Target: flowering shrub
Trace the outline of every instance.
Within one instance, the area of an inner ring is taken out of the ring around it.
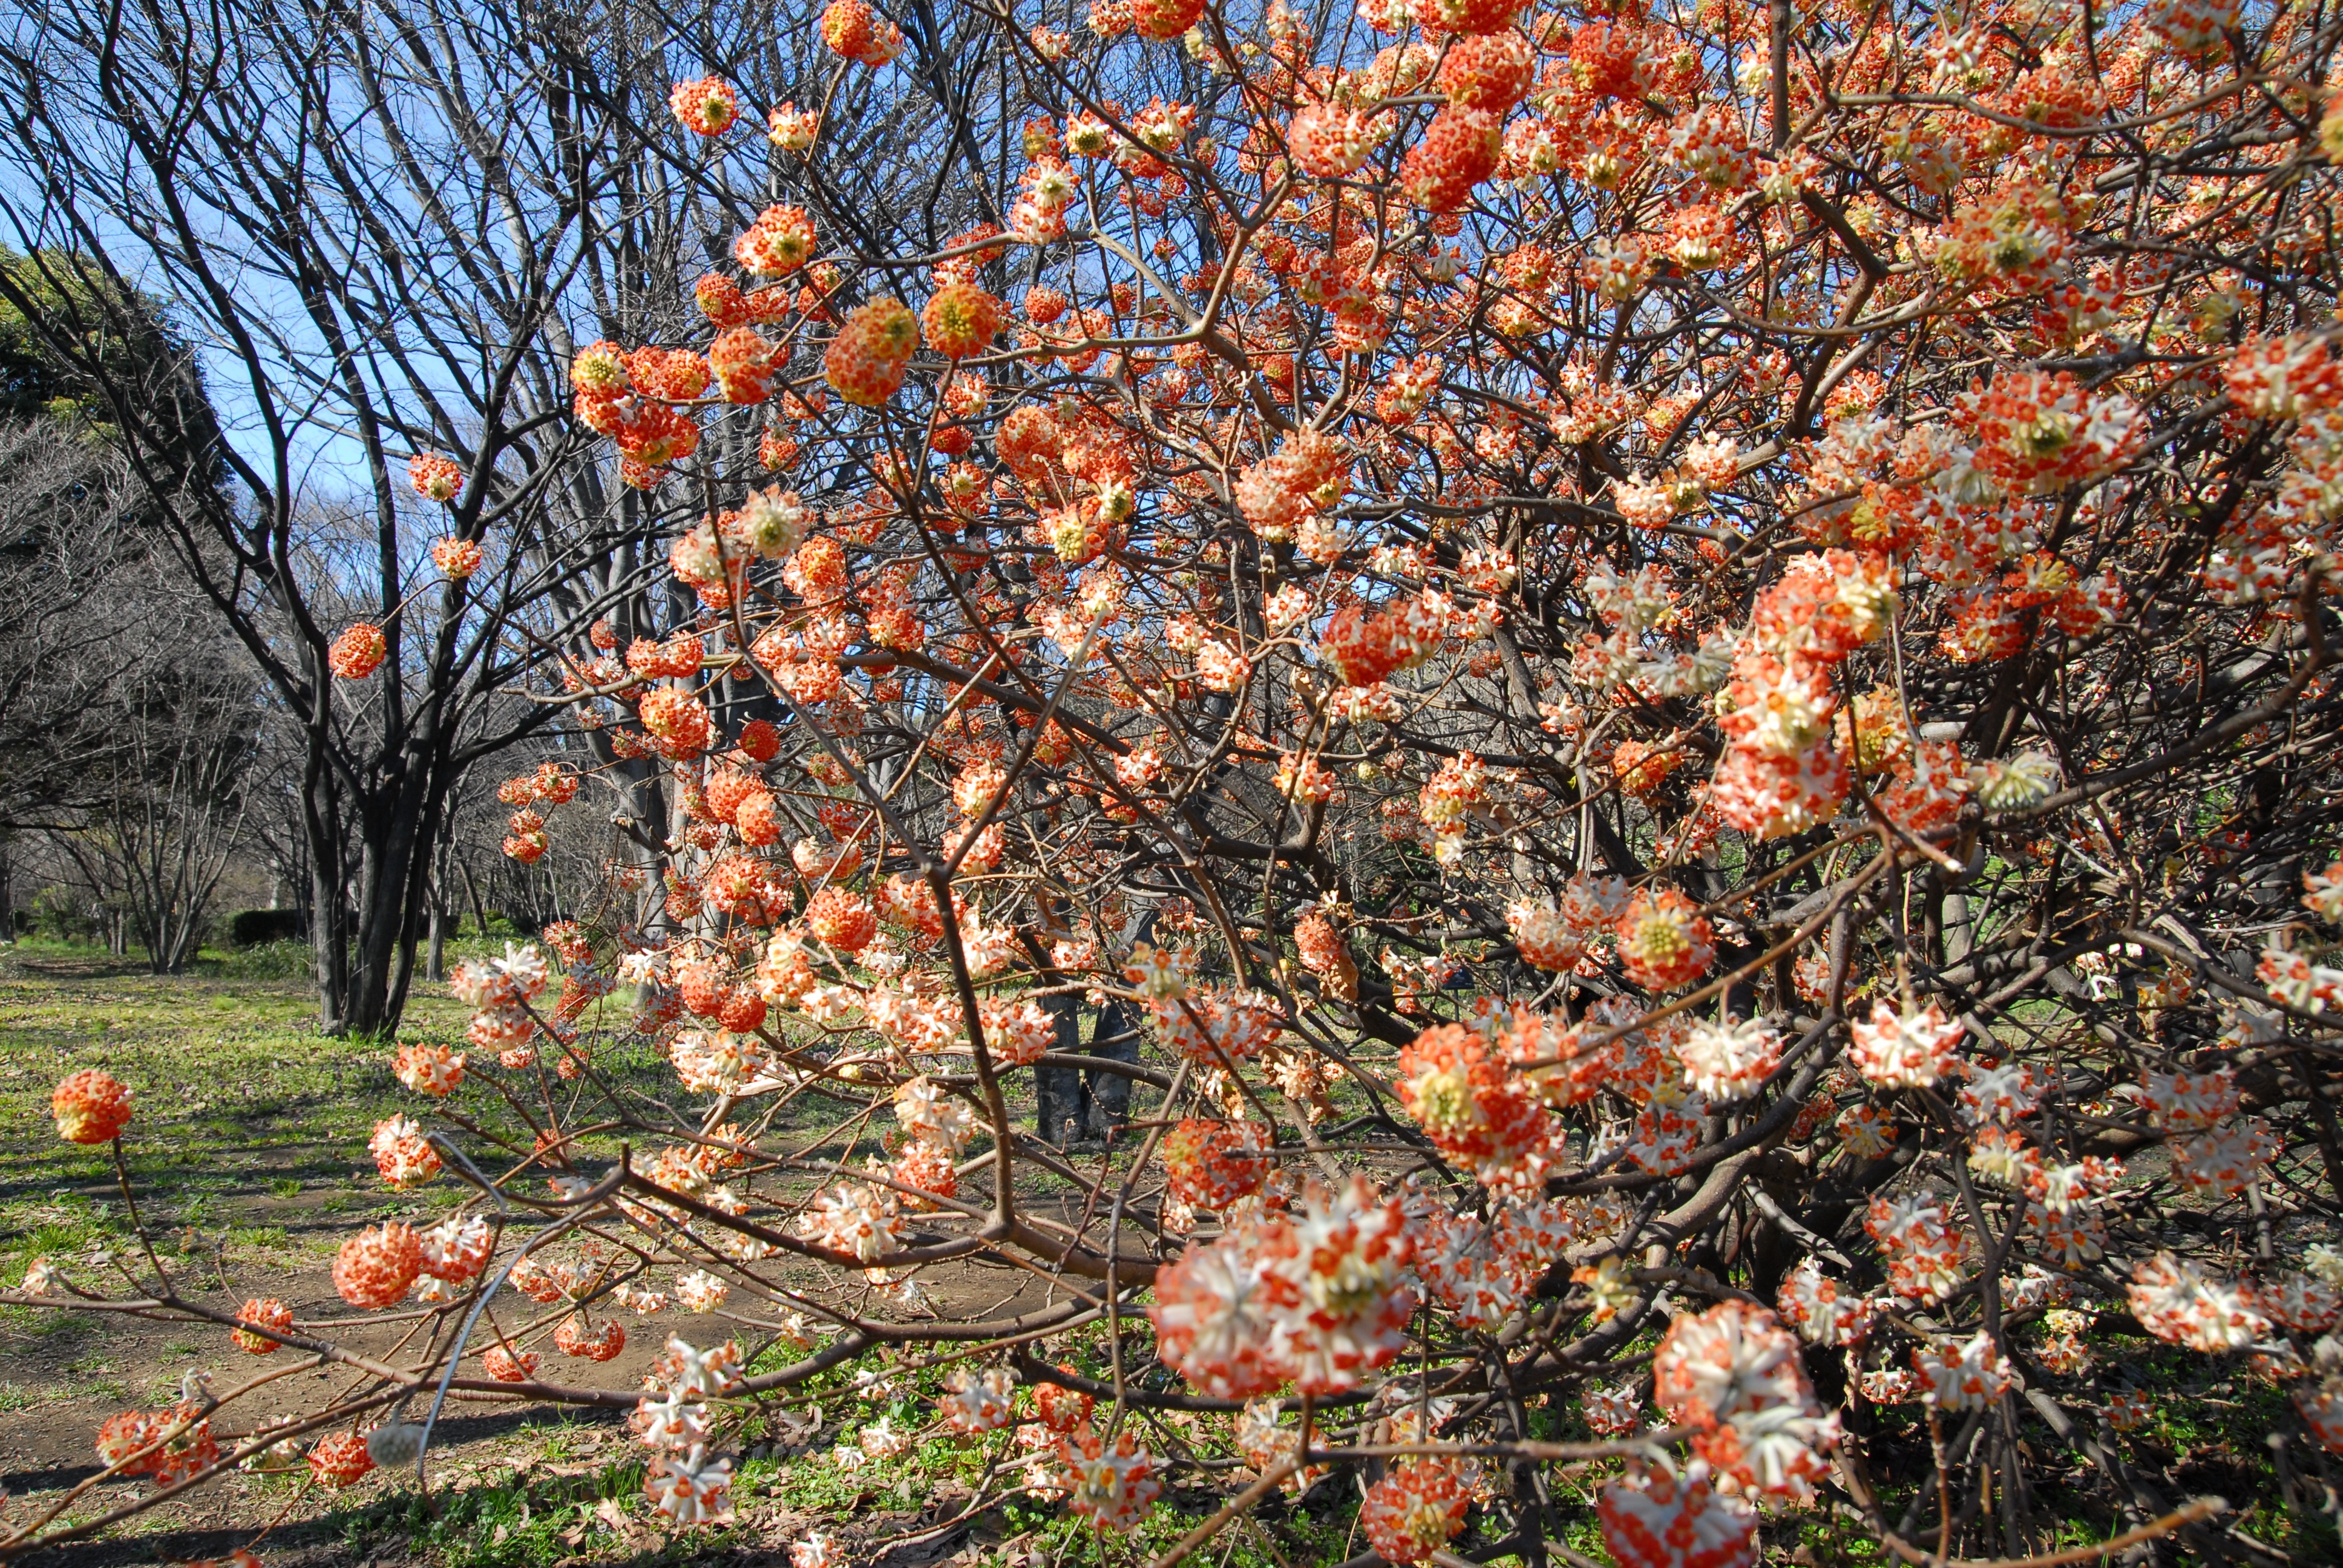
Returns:
[[[1521,1553],[1551,1525],[1540,1463],[1600,1467],[1597,1523],[1620,1563],[1748,1563],[1827,1507],[1909,1557],[2049,1543],[2038,1469],[2080,1443],[2098,1518],[2218,1540],[2217,1507],[2106,1459],[2098,1423],[2137,1424],[2137,1395],[2087,1334],[2137,1331],[2284,1390],[2283,1474],[2328,1473],[2343,1443],[2333,1085],[2343,978],[2328,567],[2343,484],[2343,371],[2335,359],[2333,36],[2291,8],[1820,8],[1770,48],[1766,9],[1373,0],[1321,38],[1290,10],[1136,0],[1015,44],[1041,100],[1003,176],[1010,210],[925,254],[871,256],[818,194],[765,206],[694,294],[688,345],[590,344],[575,359],[574,414],[651,503],[682,510],[666,560],[678,620],[565,650],[559,687],[584,765],[512,780],[509,854],[534,859],[602,781],[655,782],[669,810],[595,914],[457,974],[471,1049],[403,1047],[394,1070],[416,1100],[370,1145],[387,1183],[482,1180],[491,1146],[455,1130],[468,1098],[543,1101],[536,1148],[443,1234],[387,1222],[343,1243],[334,1281],[352,1309],[459,1314],[500,1284],[545,1309],[490,1337],[410,1336],[399,1374],[509,1399],[588,1400],[628,1312],[679,1302],[826,1349],[754,1372],[675,1340],[637,1412],[653,1505],[686,1524],[724,1516],[739,1406],[883,1344],[954,1365],[939,1431],[1000,1431],[1035,1385],[1028,1484],[1121,1532],[1219,1443],[1267,1483],[1357,1467],[1365,1540],[1392,1563],[1424,1562],[1470,1529]],[[1015,1125],[1015,1071],[1133,1080],[1157,1099],[1085,1172]],[[678,136],[820,156],[819,119],[706,78],[675,87]],[[1064,1287],[1013,1320],[959,1322],[932,1281],[1002,1256]],[[108,1465],[196,1480],[226,1465],[178,1415],[139,1415],[108,1439]],[[840,71],[891,69],[907,38],[863,0],[834,0],[819,28]],[[270,1302],[220,1314],[164,1292],[165,1312],[213,1320],[251,1351],[317,1340]],[[81,1074],[56,1091],[65,1136],[101,1143],[124,1129],[121,1088]],[[1121,1333],[1111,1381],[1057,1367],[1039,1342],[1106,1318]],[[652,1043],[675,1075],[658,1104],[618,1093],[599,1069],[624,1040]],[[780,1110],[814,1095],[854,1105],[845,1157],[783,1134]],[[1139,1039],[1131,1057],[1075,1053],[1087,1008]],[[1041,1170],[1091,1184],[1078,1222],[1029,1197]],[[328,1437],[310,1457],[321,1481],[354,1480],[363,1446]],[[353,679],[384,657],[362,626],[334,654]],[[1192,58],[1192,101],[1154,88],[1177,47]],[[417,458],[417,487],[451,495],[463,476]],[[1206,1412],[1176,1441],[1154,1413]]]

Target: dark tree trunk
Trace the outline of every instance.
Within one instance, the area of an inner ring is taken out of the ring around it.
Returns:
[[[347,1008],[349,966],[347,907],[345,894],[340,829],[340,799],[326,758],[323,739],[312,731],[305,761],[303,822],[309,872],[309,931],[313,948],[322,1026],[330,1033],[339,1033],[350,1027]]]
[[[402,1013],[421,937],[432,864],[427,847],[437,841],[444,805],[446,770],[407,753],[397,757],[403,771],[367,798],[348,801],[327,756],[324,739],[313,732],[304,794],[304,829],[312,872],[312,944],[316,957],[322,1022],[328,1032],[376,1036],[394,1030]]]
[[[457,863],[462,874],[468,896],[476,920],[476,934],[484,939],[488,934],[488,913],[478,883],[468,860],[459,859]]]

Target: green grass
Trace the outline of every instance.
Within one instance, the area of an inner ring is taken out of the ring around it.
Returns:
[[[13,1282],[34,1256],[81,1261],[131,1241],[112,1150],[65,1144],[55,1136],[47,1100],[57,1080],[81,1068],[105,1068],[131,1087],[135,1116],[121,1142],[140,1212],[159,1246],[222,1240],[237,1251],[314,1257],[357,1223],[394,1214],[427,1219],[466,1191],[449,1180],[408,1194],[388,1191],[374,1174],[365,1146],[376,1122],[397,1112],[427,1116],[427,1103],[398,1084],[390,1071],[388,1044],[326,1035],[317,1028],[316,994],[305,979],[240,973],[242,955],[207,956],[193,974],[156,978],[89,949],[23,942],[0,966],[0,1279]],[[437,984],[417,980],[397,1036],[461,1046],[468,1012]],[[663,1065],[639,1046],[598,1055],[598,1067],[639,1087],[655,1086]],[[503,1103],[483,1096],[468,1104],[486,1128],[527,1148],[531,1133]],[[587,1154],[615,1158],[618,1139],[588,1141]],[[498,1151],[483,1151],[486,1164],[508,1163]]]
[[[35,1256],[80,1271],[134,1243],[112,1149],[67,1145],[55,1136],[47,1101],[56,1081],[75,1070],[103,1067],[131,1087],[135,1115],[120,1143],[146,1231],[168,1257],[204,1258],[224,1243],[232,1259],[277,1264],[317,1261],[355,1225],[394,1215],[426,1221],[470,1191],[450,1178],[406,1194],[388,1191],[373,1171],[366,1143],[377,1121],[399,1111],[431,1121],[432,1103],[403,1089],[389,1070],[389,1045],[323,1034],[307,979],[245,974],[250,954],[206,955],[189,975],[157,978],[91,949],[27,941],[0,955],[0,1282],[14,1282]],[[506,1148],[527,1149],[533,1131],[498,1097],[465,1091],[462,1109],[505,1149],[458,1133],[486,1170],[511,1163]],[[416,981],[398,1036],[461,1046],[468,1012],[437,984]],[[671,1100],[673,1072],[646,1044],[599,1047],[596,1070],[624,1089]],[[840,1120],[835,1102],[809,1096],[785,1113],[777,1133],[811,1135]],[[594,1162],[616,1159],[623,1140],[616,1133],[581,1139],[581,1153]],[[850,1151],[835,1141],[820,1152],[844,1159]],[[875,1151],[868,1138],[853,1152]]]
[[[211,978],[236,980],[268,980],[308,982],[314,973],[314,950],[307,942],[290,940],[259,944],[249,948],[206,952],[198,958],[196,967],[198,972]]]
[[[325,1036],[317,1027],[315,995],[301,982],[102,971],[85,951],[25,946],[0,981],[0,1273],[19,1272],[33,1255],[75,1259],[128,1239],[112,1151],[65,1144],[54,1135],[46,1101],[56,1081],[75,1070],[103,1067],[132,1088],[136,1115],[122,1144],[142,1213],[155,1235],[265,1221],[248,1211],[254,1198],[297,1194],[306,1180],[348,1183],[373,1121],[408,1100],[390,1075],[382,1046]],[[461,1030],[463,1010],[443,996],[419,995],[410,1006],[406,1034],[446,1038]]]
[[[2315,1561],[2343,1562],[2343,1538],[2337,1535],[2332,1516],[2286,1508],[2275,1463],[2263,1437],[2291,1420],[2291,1402],[2284,1391],[2226,1360],[2211,1360],[2177,1346],[2137,1336],[2108,1334],[2093,1338],[2093,1349],[2103,1363],[2127,1367],[2137,1387],[2154,1395],[2149,1421],[2127,1438],[2129,1446],[2169,1465],[2190,1494],[2217,1493],[2230,1502],[2245,1532]]]
[[[752,1457],[736,1464],[731,1523],[679,1531],[655,1516],[640,1495],[645,1462],[632,1453],[577,1465],[560,1462],[558,1430],[538,1463],[447,1491],[431,1501],[407,1491],[343,1512],[324,1522],[353,1555],[375,1553],[395,1543],[407,1543],[425,1560],[454,1568],[544,1568],[587,1555],[648,1565],[715,1557],[736,1545],[774,1548],[804,1529],[861,1526],[876,1539],[939,1524],[965,1510],[968,1485],[984,1474],[986,1458],[1012,1449],[1009,1433],[930,1439],[898,1459],[848,1471],[824,1452],[782,1459]],[[1051,1563],[1102,1562],[1113,1568],[1140,1568],[1219,1507],[1219,1497],[1194,1492],[1165,1498],[1135,1527],[1104,1538],[1061,1505],[1012,1493],[968,1521],[980,1562],[1007,1544]],[[1210,1560],[1232,1568],[1288,1568],[1340,1562],[1351,1537],[1350,1503],[1314,1497],[1303,1506],[1279,1500],[1217,1543]],[[789,1534],[774,1528],[784,1519],[798,1522]]]
[[[121,1143],[141,1217],[167,1262],[195,1284],[216,1246],[246,1271],[316,1265],[354,1224],[390,1211],[423,1218],[468,1193],[450,1179],[405,1195],[385,1188],[365,1148],[374,1123],[397,1111],[428,1118],[427,1103],[396,1082],[385,1043],[329,1037],[317,1028],[316,996],[293,952],[209,955],[186,976],[156,977],[88,950],[26,942],[0,959],[0,1282],[14,1284],[33,1257],[46,1255],[76,1277],[119,1286],[102,1259],[135,1246],[111,1150],[67,1145],[55,1137],[47,1101],[56,1081],[79,1068],[104,1067],[132,1088],[135,1117]],[[588,1511],[614,1498],[642,1517],[640,1452],[611,1428],[555,1427],[548,1441],[536,1426],[483,1446],[506,1460],[500,1473],[472,1462],[445,1476],[427,1506],[407,1487],[370,1486],[363,1503],[299,1492],[299,1478],[243,1477],[213,1493],[257,1526],[290,1504],[287,1537],[333,1543],[387,1528],[390,1539],[412,1535],[427,1561],[448,1564],[545,1564],[608,1544],[609,1526]],[[0,1332],[21,1366],[0,1388],[0,1412],[22,1412],[61,1399],[116,1406],[166,1401],[202,1348],[177,1336],[138,1355],[111,1348],[103,1323],[55,1308],[0,1307]],[[399,1038],[458,1044],[469,1013],[438,985],[417,981]],[[601,1456],[584,1476],[547,1476],[588,1430],[601,1435]],[[528,1135],[500,1103],[482,1095],[468,1106],[491,1131]],[[609,1064],[622,1077],[647,1083],[658,1064],[641,1050]],[[161,1513],[126,1526],[135,1534],[175,1527]],[[682,1536],[675,1555],[697,1550]]]
[[[516,1473],[426,1497],[409,1489],[324,1520],[323,1523],[355,1555],[394,1543],[409,1543],[430,1561],[478,1568],[537,1568],[578,1555],[590,1535],[609,1536],[640,1531],[648,1537],[649,1511],[639,1493],[646,1465],[641,1458],[623,1453],[616,1462],[582,1467],[582,1474],[538,1477]],[[691,1554],[708,1543],[686,1533],[650,1561],[668,1561]]]

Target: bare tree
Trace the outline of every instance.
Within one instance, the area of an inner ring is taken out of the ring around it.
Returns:
[[[199,939],[205,912],[239,836],[244,809],[239,788],[260,715],[251,662],[201,610],[155,530],[144,494],[109,434],[74,416],[42,416],[0,427],[0,833],[40,832],[96,909],[117,951],[136,940],[158,972],[181,968]]]
[[[136,673],[115,696],[118,741],[91,784],[94,799],[78,812],[76,826],[50,833],[89,891],[119,909],[156,973],[178,972],[194,954],[223,874],[244,839],[246,770],[256,753],[259,721],[257,678],[239,649],[223,644],[184,602],[176,612],[150,616],[138,629],[146,644],[125,660]]]
[[[576,118],[578,60],[538,31],[456,8],[322,14],[264,3],[204,14],[39,5],[18,13],[0,66],[14,77],[6,149],[35,199],[10,202],[9,217],[55,287],[45,302],[13,282],[0,288],[102,397],[137,477],[162,508],[176,554],[302,727],[301,797],[323,1013],[329,1026],[372,1032],[394,1022],[405,999],[428,856],[448,788],[473,759],[538,722],[528,711],[498,733],[467,733],[466,713],[537,664],[630,568],[619,543],[641,526],[630,502],[548,505],[577,465],[546,332],[587,263],[635,214],[618,176],[640,152],[633,136],[600,113]],[[143,287],[170,297],[175,320],[203,350],[172,364],[125,367],[78,349]],[[376,681],[337,686],[327,661],[348,605],[381,625],[389,654]],[[442,518],[405,495],[407,458],[444,450],[466,471],[462,496]],[[437,534],[483,546],[488,559],[473,578],[432,585],[427,546]],[[224,431],[209,444],[187,440],[188,413],[207,377],[222,388]]]
[[[151,554],[147,542],[122,523],[136,487],[125,459],[106,443],[46,417],[0,427],[0,602],[8,608],[0,618],[0,834],[55,824],[104,798],[104,779],[124,746],[112,699],[123,668],[116,649],[121,579]]]
[[[979,15],[960,32],[932,23],[913,38],[918,65],[886,99],[824,75],[809,20],[783,25],[763,5],[714,6],[684,18],[626,4],[482,8],[427,0],[319,11],[284,0],[241,0],[199,12],[159,4],[106,8],[65,1],[18,7],[0,43],[9,106],[0,150],[15,172],[2,211],[35,266],[0,290],[101,398],[139,481],[164,511],[176,553],[302,727],[302,815],[323,1013],[330,1028],[379,1031],[403,1006],[448,791],[469,766],[547,721],[535,705],[484,727],[470,720],[495,694],[524,684],[606,614],[628,636],[691,613],[644,591],[648,541],[724,498],[689,473],[648,495],[616,483],[617,464],[581,443],[568,408],[568,362],[582,341],[680,339],[689,283],[782,178],[781,154],[718,166],[675,124],[666,101],[675,75],[703,60],[830,106],[840,173],[796,166],[827,221],[872,256],[996,196],[949,176],[946,155],[969,141],[980,96],[1002,127],[1014,106]],[[193,352],[129,361],[87,351],[149,295],[164,297]],[[327,656],[347,615],[380,624],[387,652],[379,677],[360,688],[331,679]],[[466,479],[444,515],[407,493],[407,459],[451,453]],[[645,857],[659,851],[667,808],[653,770],[639,767],[627,816]],[[485,562],[470,578],[433,584],[427,549],[435,534],[483,547]],[[308,528],[321,507],[343,518],[330,538]],[[753,426],[718,434],[734,453]]]

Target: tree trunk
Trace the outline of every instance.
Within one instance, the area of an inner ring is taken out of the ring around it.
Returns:
[[[394,839],[402,881],[387,913],[392,956],[382,1029],[393,1030],[402,1014],[415,973],[417,948],[421,940],[431,868],[430,848],[437,841],[448,789],[455,780],[444,769],[445,758],[433,757],[416,762],[417,782],[404,800]]]
[[[439,812],[431,762],[408,756],[407,779],[365,804],[357,815],[357,883],[340,1008],[340,1031],[367,1036],[384,1035],[397,1027],[412,978],[429,876],[429,857],[424,847],[436,840]]]
[[[431,896],[431,857],[421,849],[436,836],[439,808],[421,784],[369,802],[357,813],[353,845],[341,842],[330,781],[322,782],[307,814],[316,913],[311,923],[323,1025],[328,1032],[376,1036],[395,1030],[407,1000]],[[432,963],[435,975],[444,950],[434,910]]]
[[[468,860],[459,859],[457,863],[461,871],[476,922],[476,934],[484,939],[488,936],[488,915],[478,883]]]
[[[347,1005],[349,972],[348,924],[342,868],[338,792],[330,775],[321,739],[312,730],[306,762],[303,798],[303,836],[307,850],[310,894],[309,930],[314,952],[322,1026],[327,1033],[342,1033],[350,1026]]]
[[[1942,906],[1943,937],[1945,961],[1947,965],[1958,963],[1968,957],[1973,946],[1974,937],[1968,898],[1965,892],[1952,891],[1944,895]]]
[[[346,1019],[348,1032],[370,1037],[381,1031],[388,1019],[397,922],[397,890],[404,879],[397,861],[397,829],[389,813],[379,808],[362,818],[353,952]]]

